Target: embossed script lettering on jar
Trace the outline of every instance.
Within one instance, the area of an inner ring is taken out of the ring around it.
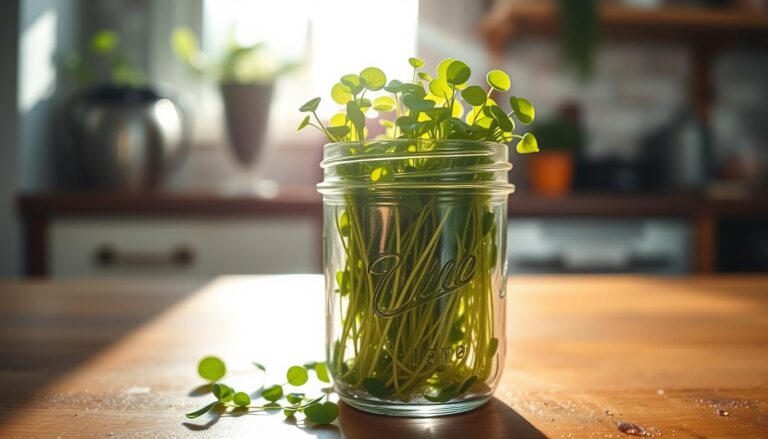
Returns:
[[[465,255],[458,260],[452,259],[441,265],[437,258],[433,259],[422,268],[411,271],[408,277],[397,279],[393,276],[398,270],[403,260],[402,256],[396,253],[382,253],[369,264],[369,273],[379,276],[375,289],[373,307],[375,313],[382,318],[389,318],[401,315],[412,309],[443,297],[459,292],[462,288],[470,283],[476,271],[476,264],[477,258],[473,255]],[[389,299],[390,303],[397,300],[394,304],[387,305],[384,300],[388,291],[392,293]],[[428,285],[436,285],[431,289],[425,288]],[[387,289],[387,284],[392,286]]]

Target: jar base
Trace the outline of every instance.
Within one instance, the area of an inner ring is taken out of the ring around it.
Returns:
[[[398,417],[412,417],[419,418],[445,416],[457,414],[472,410],[481,406],[490,400],[491,396],[485,396],[463,401],[443,404],[387,404],[379,402],[369,402],[359,399],[345,397],[340,395],[340,399],[350,406],[357,409],[374,414]]]

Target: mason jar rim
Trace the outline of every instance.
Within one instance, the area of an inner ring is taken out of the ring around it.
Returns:
[[[465,139],[372,139],[329,143],[324,146],[324,156],[321,166],[325,171],[324,181],[317,186],[321,193],[327,194],[359,189],[383,191],[400,190],[458,190],[485,191],[508,194],[514,191],[514,186],[508,182],[507,172],[513,167],[508,159],[508,146],[502,143]],[[338,171],[341,167],[356,166],[367,164],[373,166],[377,163],[385,163],[402,162],[407,160],[447,160],[445,168],[435,168],[416,170],[411,173],[401,173],[392,181],[381,182],[365,181],[365,174],[358,174],[351,178],[346,178]],[[371,151],[363,153],[348,153],[345,148],[365,147],[378,145],[436,145],[440,148],[409,151]],[[472,176],[490,174],[491,178],[478,180]],[[464,159],[478,158],[477,162],[459,162]]]

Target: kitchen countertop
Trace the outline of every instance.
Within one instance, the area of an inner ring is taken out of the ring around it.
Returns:
[[[207,281],[143,280],[0,281],[0,437],[70,436],[195,437],[384,437],[497,438],[520,437],[625,437],[616,427],[621,420],[642,426],[650,435],[670,437],[764,437],[768,435],[768,276],[666,278],[632,276],[516,277],[509,280],[507,358],[502,381],[492,402],[472,412],[449,417],[422,419],[390,418],[363,413],[342,404],[335,424],[321,427],[285,422],[282,413],[185,419],[184,413],[205,405],[211,398],[194,390],[203,383],[196,373],[197,360],[210,353],[223,357],[230,370],[226,381],[257,389],[262,379],[250,363],[257,360],[268,367],[267,383],[282,382],[285,367],[323,358],[324,310],[321,276],[223,277]]]

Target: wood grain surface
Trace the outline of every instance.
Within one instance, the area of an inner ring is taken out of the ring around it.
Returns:
[[[226,382],[245,389],[284,381],[283,372],[288,365],[323,358],[324,316],[322,280],[319,276],[269,276],[265,277],[226,277],[208,281],[73,281],[0,283],[0,437],[122,437],[393,438],[630,437],[616,427],[621,421],[637,424],[651,437],[768,437],[768,277],[718,277],[676,278],[609,276],[557,277],[517,277],[510,280],[508,296],[508,355],[497,397],[479,409],[463,415],[426,419],[391,418],[366,414],[342,405],[339,420],[326,428],[284,421],[282,414],[213,415],[190,421],[183,414],[206,404],[211,397],[200,392],[195,363],[207,353],[223,357],[230,368]],[[256,360],[268,366],[267,378],[258,375],[250,362]]]

